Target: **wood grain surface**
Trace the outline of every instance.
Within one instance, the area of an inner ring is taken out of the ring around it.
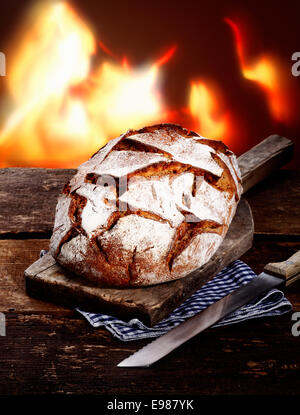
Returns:
[[[24,254],[18,258],[19,268],[25,268],[32,260],[32,247],[36,249],[36,254],[47,245],[47,241],[39,240],[13,241],[0,241],[1,252],[5,242],[10,246],[5,256],[1,256],[1,275],[14,274],[6,283],[6,290],[0,292],[1,305],[0,309],[5,312],[7,324],[5,337],[0,338],[1,351],[0,360],[0,394],[92,394],[99,395],[112,394],[151,395],[160,394],[168,396],[189,395],[251,395],[298,394],[300,369],[299,338],[291,335],[291,315],[253,320],[236,325],[208,330],[188,342],[151,368],[143,369],[129,369],[115,367],[118,362],[150,341],[146,340],[123,343],[116,339],[103,328],[94,329],[80,316],[61,307],[27,298],[23,285],[22,274],[16,270],[12,272],[11,263],[14,259],[14,252],[21,251],[23,242]],[[255,238],[253,248],[242,257],[256,272],[260,272],[266,262],[276,259],[282,260],[300,248],[300,242],[279,242],[275,240],[265,241],[259,237]],[[298,282],[285,292],[287,297],[293,304],[295,311],[300,311],[300,283]],[[12,296],[7,296],[8,291],[16,291],[18,300],[11,304]]]
[[[244,193],[265,178],[271,173],[277,170],[288,163],[292,159],[294,146],[292,141],[284,137],[277,135],[271,135],[238,158],[238,162],[241,173]]]
[[[238,328],[230,327],[209,330],[196,337],[171,354],[158,365],[145,369],[124,369],[116,367],[117,362],[149,342],[145,340],[122,344],[103,329],[93,329],[82,320],[50,316],[9,314],[7,324],[7,336],[2,340],[2,351],[0,373],[2,379],[1,386],[1,394],[54,394],[107,395],[126,395],[139,396],[139,394],[177,397],[183,395],[264,395],[299,394],[299,374],[300,356],[296,351],[299,347],[299,338],[291,336],[290,327],[286,317],[276,318],[276,323],[270,318],[240,324]]]
[[[273,174],[271,178],[267,178],[246,193],[245,196],[251,206],[255,227],[255,232],[268,235],[290,235],[291,237],[300,235],[300,176],[299,171],[292,171],[283,169]]]
[[[0,170],[0,234],[17,234],[28,233],[49,234],[52,232],[56,205],[58,196],[65,183],[72,177],[76,170],[64,169],[21,168],[5,168]]]

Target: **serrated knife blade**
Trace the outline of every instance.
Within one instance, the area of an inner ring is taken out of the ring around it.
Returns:
[[[264,271],[256,277],[249,283],[241,286],[233,292],[224,297],[201,312],[168,332],[144,347],[118,364],[119,367],[146,367],[150,366],[171,352],[185,342],[206,329],[210,327],[230,313],[241,307],[260,295],[279,285],[289,285],[300,279],[300,249],[287,260],[279,263],[270,263],[265,266]]]
[[[150,343],[127,358],[118,364],[119,367],[148,367],[162,358],[188,340],[210,327],[230,313],[239,308],[261,294],[283,283],[283,279],[263,272],[249,283],[241,286],[233,292],[224,297],[204,310]]]

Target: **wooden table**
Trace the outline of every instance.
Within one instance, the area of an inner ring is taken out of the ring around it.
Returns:
[[[113,337],[109,332],[102,328],[94,329],[75,311],[30,298],[25,294],[23,271],[38,258],[41,249],[47,249],[53,221],[55,205],[58,191],[72,172],[67,170],[0,169],[0,276],[1,280],[0,309],[6,320],[6,336],[0,336],[0,394],[15,395],[43,394],[140,395],[186,396],[263,394],[272,395],[299,394],[300,386],[300,338],[292,335],[292,313],[281,316],[253,320],[224,328],[210,329],[196,337],[150,368],[140,369],[117,368],[117,363],[150,341],[148,340],[123,343]],[[254,247],[241,258],[259,274],[266,263],[283,260],[300,248],[300,171],[281,170],[249,191],[245,196],[252,208],[255,225]],[[300,282],[286,289],[286,296],[294,306],[293,312],[300,311]]]

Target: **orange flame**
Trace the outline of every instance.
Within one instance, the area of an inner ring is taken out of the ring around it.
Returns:
[[[174,45],[157,61],[156,62],[156,66],[158,67],[163,65],[169,61],[171,59],[175,52],[177,48],[177,45]]]
[[[8,89],[14,100],[14,109],[8,117],[0,135],[1,156],[0,167],[12,166],[75,167],[85,160],[110,138],[130,128],[138,128],[147,123],[161,121],[165,112],[161,96],[157,93],[161,79],[161,71],[159,67],[164,63],[162,58],[155,64],[139,68],[130,68],[126,58],[115,64],[104,61],[92,73],[90,68],[91,56],[96,50],[96,43],[92,33],[87,26],[66,3],[50,3],[35,11],[34,22],[30,29],[24,29],[15,55],[11,58],[12,64],[8,79]],[[115,55],[100,42],[102,50],[111,56]],[[165,62],[171,55],[171,52],[163,58]]]
[[[9,91],[14,100],[14,110],[8,117],[0,136],[1,154],[7,158],[1,162],[6,166],[13,165],[50,165],[54,161],[59,163],[68,158],[66,151],[74,132],[75,126],[81,125],[74,138],[79,137],[86,133],[88,129],[82,104],[79,100],[73,100],[67,97],[68,88],[83,81],[89,73],[90,67],[90,57],[95,51],[95,43],[92,34],[86,25],[78,18],[70,7],[64,3],[55,3],[50,6],[45,4],[34,10],[31,18],[34,22],[29,30],[25,30],[20,37],[22,40],[11,59],[12,64],[7,79]],[[66,128],[66,134],[57,136],[56,143],[62,148],[58,152],[53,143],[53,134]],[[71,119],[76,121],[76,125],[71,127]]]
[[[196,122],[196,129],[204,136],[216,139],[224,139],[225,134],[229,132],[229,124],[228,113],[223,112],[219,116],[220,110],[217,89],[202,82],[192,83],[191,86],[189,101],[189,109]]]
[[[237,54],[243,76],[247,79],[258,83],[265,91],[270,111],[270,112],[275,120],[281,122],[288,122],[292,116],[292,112],[290,102],[287,85],[286,86],[287,80],[284,76],[283,71],[277,59],[266,54],[259,57],[255,62],[250,64],[245,57],[244,42],[239,27],[234,21],[229,18],[225,18],[224,21],[229,25],[233,32],[235,40]]]
[[[107,55],[112,57],[116,59],[117,59],[117,56],[106,46],[102,40],[99,40],[98,43],[99,47],[101,48],[103,52],[107,54]]]
[[[129,125],[133,128],[137,128],[148,122],[154,122],[160,119],[163,107],[159,97],[155,94],[155,90],[158,86],[159,80],[159,75],[157,65],[140,69],[130,69],[127,63],[122,65],[108,63],[104,62],[99,69],[92,77],[93,87],[91,88],[86,101],[88,111],[93,119],[98,119],[100,124],[106,131],[103,131],[104,134],[108,131],[110,136],[118,134],[122,131],[127,130]]]
[[[174,56],[177,46],[173,45],[153,63],[136,68],[125,56],[120,57],[104,44],[102,40],[96,42],[94,35],[87,24],[81,20],[66,2],[43,2],[31,13],[31,21],[24,26],[9,60],[11,64],[7,78],[7,90],[14,103],[0,133],[0,167],[19,166],[46,167],[76,167],[88,158],[111,138],[131,128],[138,128],[150,123],[161,122],[179,122],[197,131],[204,136],[224,141],[228,146],[238,135],[238,119],[233,123],[233,114],[225,109],[220,91],[210,82],[199,81],[191,84],[187,109],[166,109],[161,92],[161,85],[164,65]],[[290,118],[291,112],[286,78],[282,74],[280,65],[274,58],[264,55],[251,64],[245,55],[244,44],[239,28],[231,19],[225,18],[226,23],[231,27],[234,34],[238,59],[244,77],[259,84],[265,91],[272,116],[281,122]],[[101,58],[96,67],[91,68],[91,57],[97,52]]]

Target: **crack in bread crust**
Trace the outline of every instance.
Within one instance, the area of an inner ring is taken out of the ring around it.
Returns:
[[[167,162],[163,161],[151,164],[143,168],[135,170],[135,171],[127,175],[127,181],[134,177],[142,176],[150,179],[154,176],[164,176],[168,175],[171,178],[186,172],[191,172],[197,177],[202,176],[207,183],[222,192],[227,191],[231,194],[229,195],[237,194],[237,189],[231,177],[230,169],[226,165],[216,154],[212,154],[212,156],[223,169],[221,178],[206,170],[176,161]],[[85,178],[85,183],[91,183],[96,184],[101,175],[102,174],[90,173]],[[119,182],[121,178],[115,178],[116,182],[117,202],[119,197]],[[197,188],[194,187],[193,194],[194,196]]]
[[[85,177],[84,182],[86,183],[97,184],[98,176],[97,174],[93,173],[88,173]]]
[[[85,230],[81,227],[82,218],[81,216],[83,208],[84,208],[88,200],[84,197],[73,192],[68,195],[71,197],[71,201],[68,213],[70,220],[72,225],[71,228],[61,240],[57,248],[56,253],[57,257],[60,253],[63,245],[71,241],[72,239],[80,234],[82,234],[87,237]]]
[[[225,225],[220,224],[214,221],[208,220],[204,220],[196,222],[183,222],[177,227],[175,236],[171,247],[166,258],[167,263],[170,271],[172,270],[173,263],[176,257],[180,255],[183,251],[191,242],[194,237],[199,234],[204,233],[215,233],[219,235],[223,233]]]
[[[203,176],[206,181],[211,185],[221,191],[228,191],[232,197],[233,193],[238,201],[238,190],[231,173],[225,162],[218,155],[218,151],[228,156],[233,154],[224,143],[214,140],[201,138],[198,134],[189,131],[177,125],[171,124],[159,124],[152,126],[137,130],[129,130],[115,146],[110,151],[122,151],[127,150],[139,152],[150,152],[160,154],[171,160],[168,162],[160,162],[149,165],[141,169],[138,169],[127,175],[128,181],[131,177],[140,176],[148,177],[172,174],[179,174],[187,171],[192,172],[197,176]],[[206,170],[176,161],[172,155],[152,145],[142,143],[130,138],[133,134],[150,133],[159,129],[166,129],[171,141],[174,130],[184,136],[190,138],[192,137],[202,144],[211,146],[217,153],[211,153],[211,156],[223,170],[221,178]],[[100,175],[93,173],[88,173],[84,182],[96,184]],[[237,173],[230,158],[228,159],[235,173]],[[193,196],[195,193],[195,186],[193,189]],[[237,174],[238,182],[241,182]],[[223,185],[226,181],[226,186]]]
[[[224,172],[220,178],[202,169],[176,161],[156,163],[134,172],[128,175],[128,178],[142,176],[150,179],[152,176],[164,176],[168,175],[172,178],[185,172],[192,172],[194,176],[192,191],[194,197],[196,193],[197,178],[201,176],[211,185],[221,191],[226,191],[233,192],[232,187],[226,188],[223,183],[225,182],[226,176],[230,175],[229,169],[219,157],[213,154],[222,167]],[[206,232],[222,234],[223,225],[213,221],[198,221],[195,216],[196,223],[190,223],[184,222],[177,228],[175,240],[167,257],[167,261],[171,271],[174,259],[181,253],[191,240],[197,233]],[[137,209],[127,209],[124,211],[119,211],[119,179],[116,182],[116,200],[117,210],[108,218],[107,225],[97,237],[101,236],[101,234],[114,228],[118,222],[120,218],[133,214],[157,221],[167,223],[172,226],[168,220],[148,211]],[[81,214],[83,209],[87,202],[86,198],[73,192],[70,194],[72,201],[69,210],[69,216],[74,228],[77,232],[74,236],[80,233],[86,234],[81,225]],[[100,175],[93,173],[88,173],[85,178],[85,182],[96,184]],[[106,261],[109,262],[100,242],[97,242],[97,246],[104,256]],[[60,244],[59,251],[61,249],[62,244],[70,241],[70,237]],[[180,209],[181,213],[186,216],[191,214]],[[203,227],[208,230],[203,231]],[[208,223],[211,227],[207,227]],[[71,231],[70,235],[74,234]]]
[[[137,247],[135,247],[132,256],[131,261],[128,265],[127,271],[128,269],[128,274],[131,284],[136,278],[136,276],[134,274],[134,270],[135,258],[137,250]]]
[[[74,238],[79,235],[79,230],[74,227],[72,227],[63,237],[60,241],[57,248],[55,253],[55,257],[57,257],[60,255],[63,245],[69,242]]]
[[[150,133],[158,130],[162,130],[166,131],[173,130],[177,131],[177,133],[187,138],[195,137],[194,138],[201,137],[196,132],[190,131],[176,124],[166,123],[164,124],[157,124],[149,126],[147,126],[138,130],[129,129],[127,132],[119,137],[119,142],[131,137],[132,135],[146,133]],[[108,142],[101,148],[91,156],[91,160],[93,158],[111,142]],[[112,147],[108,153],[105,156],[102,161],[104,161],[108,156],[115,148],[117,144],[116,145]]]
[[[133,210],[128,209],[125,211],[119,211],[119,210],[112,213],[112,214],[109,218],[107,224],[107,226],[103,232],[112,230],[116,225],[119,220],[123,217],[134,214],[145,218],[164,223],[169,223],[170,227],[171,226],[170,222],[166,219],[165,219],[158,215],[148,211],[146,211],[139,209]]]
[[[228,156],[232,154],[232,153],[224,143],[220,141],[209,139],[200,138],[196,138],[197,142],[206,145],[208,145],[214,149],[217,153],[220,152]]]
[[[61,193],[67,195],[65,196],[69,196],[70,192],[71,192],[71,188],[70,181],[68,181],[64,186],[61,192]]]
[[[171,161],[169,162],[160,162],[151,164],[144,168],[140,169],[128,174],[128,180],[132,177],[142,176],[150,179],[154,176],[164,176],[168,175],[172,179],[175,175],[179,175],[183,173],[189,172],[194,174],[194,176],[203,176],[204,180],[209,184],[215,188],[222,192],[227,190],[232,195],[235,191],[235,187],[234,182],[232,186],[224,185],[226,181],[226,177],[230,174],[228,167],[225,174],[224,172],[221,177],[219,177],[203,169],[198,168],[191,165],[175,161]],[[220,165],[224,162],[218,158],[218,162],[220,160]]]
[[[125,138],[119,142],[114,148],[114,151],[122,151],[126,150],[128,151],[145,152],[145,153],[149,152],[163,155],[166,158],[173,159],[172,155],[171,154],[156,147],[152,145],[147,144],[137,141],[132,138]]]
[[[212,158],[223,168],[223,172],[221,177],[219,180],[219,184],[221,191],[226,191],[230,194],[231,198],[234,194],[237,201],[239,200],[238,189],[233,179],[230,171],[228,167],[225,163],[217,154],[211,153]]]
[[[87,203],[87,198],[76,193],[71,193],[71,198],[72,198],[68,213],[70,219],[73,226],[86,236],[87,236],[85,230],[81,227],[82,221],[82,212]]]
[[[101,242],[98,237],[100,235],[98,235],[94,237],[93,240],[98,249],[101,256],[103,257],[104,261],[110,264],[110,262],[108,256],[106,252],[103,248]]]
[[[161,154],[168,158],[173,159],[172,155],[157,148],[153,145],[149,145],[135,141],[131,136],[137,134],[150,133],[162,129],[166,131],[171,141],[174,140],[173,135],[175,132],[187,138],[194,138],[198,142],[204,145],[208,145],[215,150],[216,154],[211,153],[212,158],[224,169],[226,170],[226,174],[232,184],[230,191],[231,194],[235,193],[236,200],[238,200],[238,190],[234,182],[230,171],[228,167],[221,159],[218,155],[218,153],[222,153],[227,156],[232,168],[238,179],[238,183],[242,183],[229,156],[233,154],[223,142],[215,140],[200,137],[197,133],[190,131],[175,124],[158,124],[152,126],[143,128],[137,131],[131,130],[125,134],[122,140],[117,144],[115,148],[119,145],[123,145],[126,150],[126,145],[130,146],[130,149],[137,151],[147,151],[156,152]],[[134,145],[124,144],[124,141],[128,143],[128,139],[134,142]],[[210,184],[214,185],[213,181],[209,181]]]
[[[154,132],[158,130],[163,130],[168,132],[169,133],[171,131],[175,131],[179,134],[187,138],[196,137],[201,137],[197,133],[191,130],[190,131],[177,124],[167,123],[163,123],[165,124],[157,124],[149,126],[144,127],[138,130],[129,130],[124,136],[124,138],[128,138],[133,135],[138,134],[150,133]]]

